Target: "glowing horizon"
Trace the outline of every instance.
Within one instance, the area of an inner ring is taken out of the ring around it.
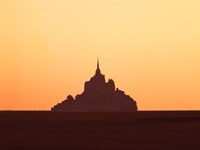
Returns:
[[[200,96],[199,92],[200,86],[200,15],[200,1],[196,0],[186,1],[188,0],[155,0],[151,1],[145,0],[141,1],[131,0],[106,0],[96,1],[88,0],[84,1],[78,0],[71,1],[65,0],[52,1],[44,0],[8,0],[0,2],[0,67],[1,71],[0,76],[0,110],[48,110],[57,103],[63,101],[70,93],[74,96],[82,92],[84,84],[95,73],[97,55],[100,55],[100,68],[106,79],[110,78],[114,80],[117,87],[137,101],[139,110],[200,110]]]

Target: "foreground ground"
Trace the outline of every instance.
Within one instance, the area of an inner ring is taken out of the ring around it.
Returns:
[[[69,150],[77,149],[86,150],[90,149],[117,150],[135,149],[136,150],[153,150],[157,149],[162,150],[200,150],[200,111],[190,111],[158,112],[150,112],[123,113],[73,113],[39,112],[0,112],[0,150],[15,150],[20,149],[31,150],[35,149],[62,150],[62,149]]]

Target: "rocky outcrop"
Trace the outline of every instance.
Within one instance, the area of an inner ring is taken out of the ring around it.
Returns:
[[[107,83],[105,80],[105,76],[101,73],[99,66],[99,62],[98,61],[97,68],[95,75],[90,79],[90,81],[85,82],[84,91],[82,94],[78,95],[74,98],[70,95],[67,98],[67,99],[51,108],[52,111],[60,111],[79,112],[122,112],[137,111],[137,106],[136,101],[132,99],[129,95],[127,95],[122,91],[117,88],[115,88],[115,84],[113,80],[109,79]]]

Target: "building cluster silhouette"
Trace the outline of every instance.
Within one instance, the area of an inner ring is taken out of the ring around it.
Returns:
[[[122,91],[115,87],[115,82],[111,79],[109,79],[106,83],[105,77],[101,72],[99,65],[99,61],[98,59],[96,72],[95,75],[89,80],[91,81],[86,81],[84,86],[84,90],[82,94],[78,95],[74,98],[71,95],[67,96],[67,99],[56,105],[51,108],[52,111],[60,111],[79,112],[115,112],[120,111],[118,112],[136,111],[138,110],[137,106],[136,101]]]

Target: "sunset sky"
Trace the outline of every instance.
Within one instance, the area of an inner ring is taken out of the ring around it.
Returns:
[[[136,100],[140,110],[200,110],[200,0],[55,0],[0,0],[0,110],[48,110],[54,105],[64,100],[67,95],[71,94],[75,96],[83,91],[84,82],[90,79],[95,73],[97,56],[99,55],[102,73],[106,75],[106,79],[112,78],[115,82],[117,87]]]

